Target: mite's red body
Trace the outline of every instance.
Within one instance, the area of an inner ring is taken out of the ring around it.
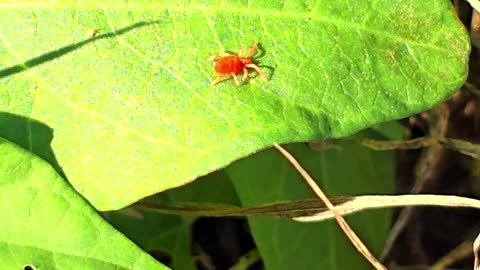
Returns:
[[[258,47],[258,43],[255,43],[254,45],[244,57],[243,55],[243,45],[240,50],[239,55],[232,55],[224,53],[221,55],[215,55],[209,58],[209,60],[217,61],[216,62],[214,69],[217,74],[217,78],[213,80],[211,84],[212,86],[218,83],[223,79],[231,76],[238,86],[240,83],[237,77],[238,74],[243,73],[243,78],[244,82],[248,77],[249,72],[248,68],[254,69],[264,81],[268,81],[266,77],[257,65],[253,63],[251,56],[252,57],[256,53]]]
[[[249,59],[242,59],[241,57],[232,55],[233,56],[228,56],[221,58],[216,62],[215,67],[215,72],[220,75],[222,75],[222,74],[226,76],[230,75],[230,73],[234,72],[232,73],[238,74],[242,72],[244,67],[247,65],[245,64],[251,64],[251,60]]]

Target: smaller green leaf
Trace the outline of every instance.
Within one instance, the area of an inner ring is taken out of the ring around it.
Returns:
[[[316,223],[301,223],[286,219],[272,219],[248,217],[251,231],[266,268],[278,270],[301,269],[372,269],[355,250],[333,220]],[[337,141],[333,147],[320,151],[314,151],[305,144],[293,144],[286,147],[329,196],[334,197],[374,193],[390,193],[393,188],[394,169],[392,165],[393,156],[391,152],[373,151],[349,141]],[[304,183],[297,171],[273,148],[236,162],[224,169],[232,179],[243,207],[250,207],[277,202],[294,201],[314,198],[313,192]],[[390,226],[391,210],[376,210],[346,217],[347,221],[375,255],[379,254],[385,242]],[[367,131],[357,136],[378,136],[377,132]]]
[[[170,266],[174,269],[178,269],[187,270],[196,269],[192,256],[191,247],[192,240],[191,239],[192,223],[197,219],[194,217],[185,217],[159,214],[155,212],[148,211],[136,208],[136,205],[117,211],[108,212],[108,221],[119,230],[148,252],[161,252],[166,253],[171,257],[171,262]],[[152,204],[173,204],[189,202],[196,205],[202,205],[206,202],[219,203],[223,205],[238,205],[240,204],[230,180],[223,170],[205,176],[194,182],[150,197],[142,201]]]
[[[48,163],[20,147],[0,137],[0,217],[0,264],[3,269],[24,269],[27,265],[37,269],[117,269],[169,269],[161,265],[135,245],[101,218],[89,204],[64,181]]]

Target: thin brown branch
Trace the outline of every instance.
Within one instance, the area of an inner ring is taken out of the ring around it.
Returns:
[[[313,191],[318,198],[320,200],[324,203],[328,209],[334,216],[336,220],[340,227],[351,242],[358,251],[378,270],[388,270],[380,261],[378,261],[375,257],[363,243],[355,232],[351,228],[345,220],[337,211],[334,206],[326,195],[313,179],[298,162],[291,154],[278,144],[274,143],[274,147],[286,158],[301,175],[306,182]]]

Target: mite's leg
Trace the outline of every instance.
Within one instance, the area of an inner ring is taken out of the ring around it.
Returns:
[[[206,60],[209,61],[217,61],[224,57],[232,55],[225,52],[221,52],[223,53],[217,55],[213,55]]]
[[[250,49],[245,57],[245,58],[249,58],[253,56],[256,52],[258,48],[258,42],[255,42],[255,43],[251,49]]]
[[[220,59],[221,57],[218,55],[213,55],[207,59],[207,62],[216,61]]]
[[[243,75],[242,80],[244,81],[248,78],[248,74],[249,74],[248,70],[246,66],[244,66],[243,69]]]
[[[236,85],[240,85],[240,84],[237,77],[235,73],[231,72],[233,73],[230,73],[230,74],[233,78],[236,84]]]
[[[264,81],[268,81],[267,77],[265,75],[261,70],[256,64],[247,64],[246,67],[254,69]]]
[[[242,57],[245,49],[245,48],[243,44],[239,50],[238,56]]]
[[[217,84],[224,79],[224,76],[218,76],[211,82],[211,86],[213,86]]]

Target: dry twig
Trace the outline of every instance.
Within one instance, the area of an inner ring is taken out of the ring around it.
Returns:
[[[314,192],[317,197],[324,203],[328,209],[334,216],[336,220],[340,227],[351,242],[358,251],[378,270],[388,270],[383,264],[378,261],[363,243],[360,239],[347,223],[343,217],[337,212],[334,206],[326,195],[313,179],[303,168],[298,162],[291,154],[278,144],[274,143],[274,147],[286,158],[301,175],[306,182],[309,186]]]

